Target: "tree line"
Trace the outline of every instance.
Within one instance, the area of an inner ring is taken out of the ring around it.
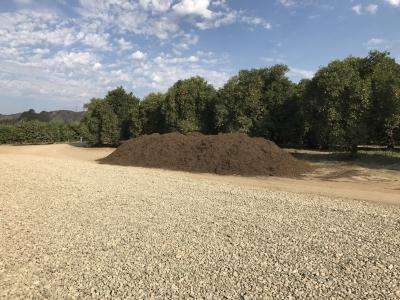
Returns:
[[[80,126],[79,122],[48,121],[32,120],[21,120],[11,124],[0,124],[0,144],[47,144],[59,142],[69,142],[78,140],[80,136]]]
[[[68,111],[57,111],[49,112],[43,111],[37,114],[33,108],[20,114],[18,117],[5,119],[0,120],[0,144],[47,144],[61,142],[68,142],[77,141],[82,136],[81,131],[81,125],[79,121],[73,121],[78,119],[81,113],[79,113]]]
[[[218,90],[200,76],[178,81],[164,93],[151,93],[141,101],[130,92],[126,91],[121,87],[111,91],[102,99],[93,99],[85,105],[86,111],[82,123],[82,134],[91,145],[117,145],[120,141],[136,137],[142,134],[163,133],[177,131],[183,133],[198,131],[208,135],[223,132],[241,132],[270,139],[282,146],[328,149],[339,149],[355,152],[359,144],[380,144],[392,148],[400,139],[400,67],[388,52],[371,51],[367,57],[348,57],[343,60],[336,60],[319,69],[312,79],[305,79],[296,84],[287,77],[288,67],[284,65],[277,65],[267,68],[242,70]]]

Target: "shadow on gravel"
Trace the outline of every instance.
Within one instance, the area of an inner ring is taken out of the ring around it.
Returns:
[[[400,171],[400,153],[391,151],[369,151],[361,150],[355,158],[350,156],[348,153],[338,152],[326,152],[316,151],[298,152],[295,150],[291,150],[290,153],[295,157],[299,159],[312,163],[347,163],[366,168],[375,169],[383,169]]]

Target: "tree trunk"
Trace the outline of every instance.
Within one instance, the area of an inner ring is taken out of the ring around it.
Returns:
[[[358,145],[352,145],[350,154],[352,158],[356,158],[357,157]]]
[[[387,138],[386,145],[388,150],[393,150],[395,145],[394,132],[394,130],[393,129],[389,129],[388,131],[387,129]]]

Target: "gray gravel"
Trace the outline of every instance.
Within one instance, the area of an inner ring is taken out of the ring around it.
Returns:
[[[185,174],[167,171],[99,165],[94,163],[29,156],[0,155],[0,298],[97,299],[201,298],[212,299],[400,299],[400,208],[317,196],[273,191],[213,182],[206,179],[187,178]]]

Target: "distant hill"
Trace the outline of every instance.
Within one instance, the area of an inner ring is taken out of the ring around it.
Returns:
[[[59,111],[54,111],[48,112],[48,113],[50,120],[54,120],[65,121],[69,122],[72,121],[79,121],[82,119],[84,112],[77,112],[66,110],[57,110]]]
[[[7,123],[12,122],[16,122],[20,120],[30,120],[51,121],[55,120],[68,122],[75,121],[79,121],[82,119],[84,112],[77,112],[66,110],[60,110],[48,112],[44,111],[37,113],[32,108],[31,110],[20,113],[15,114],[5,115],[0,114],[0,122],[5,122]]]
[[[17,114],[4,115],[0,114],[0,121],[9,121],[16,120],[20,117],[21,113],[17,113]]]

